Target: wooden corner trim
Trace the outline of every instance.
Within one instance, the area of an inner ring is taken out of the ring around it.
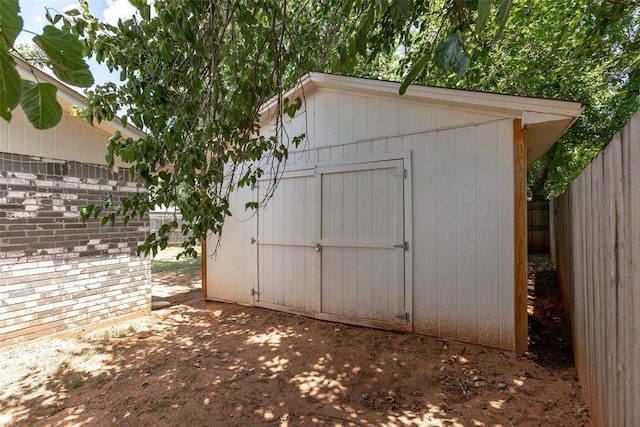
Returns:
[[[201,273],[202,291],[203,299],[207,299],[207,249],[206,238],[201,240]]]
[[[513,123],[514,139],[514,295],[515,335],[515,349],[517,353],[522,353],[528,350],[527,287],[527,154],[526,129],[522,128],[521,119],[515,119]]]

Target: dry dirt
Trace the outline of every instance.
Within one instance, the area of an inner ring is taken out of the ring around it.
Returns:
[[[241,426],[264,425],[399,426],[575,426],[588,424],[588,410],[583,405],[560,308],[555,299],[554,277],[544,257],[531,257],[530,296],[531,353],[519,355],[469,344],[331,323],[256,308],[202,301],[199,270],[191,268],[154,275],[154,294],[168,299],[174,305],[145,317],[113,324],[107,328],[34,341],[0,350],[0,425]]]

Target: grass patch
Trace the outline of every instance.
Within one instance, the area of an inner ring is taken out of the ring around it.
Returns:
[[[201,267],[201,258],[181,257],[179,260],[175,257],[181,252],[182,248],[178,247],[169,247],[157,254],[157,256],[151,260],[151,273],[170,272],[185,269],[197,269]],[[200,255],[199,249],[197,247],[198,255]]]

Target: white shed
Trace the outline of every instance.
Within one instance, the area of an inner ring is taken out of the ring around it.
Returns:
[[[526,169],[555,142],[585,109],[581,103],[411,85],[404,96],[398,95],[399,83],[316,73],[310,73],[286,97],[303,99],[303,109],[284,125],[289,136],[305,133],[308,138],[300,149],[291,151],[281,180],[272,199],[255,213],[244,211],[245,202],[261,200],[261,186],[236,192],[216,258],[209,256],[204,261],[203,293],[207,299],[249,304],[334,321],[430,335],[522,352],[527,346]],[[263,133],[273,131],[276,104],[272,102],[263,108]],[[206,253],[211,256],[217,237],[210,236]]]

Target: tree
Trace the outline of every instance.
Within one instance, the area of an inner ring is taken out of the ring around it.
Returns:
[[[480,8],[482,2],[477,2],[478,10],[474,10],[475,2],[462,2],[461,7],[454,2],[444,2],[443,9],[430,9],[431,13],[415,17],[394,33],[393,45],[377,53],[386,56],[391,51],[398,58],[387,77],[417,83],[532,96],[583,101],[589,105],[582,117],[549,151],[530,171],[530,189],[534,198],[550,197],[561,193],[624,125],[639,106],[640,82],[640,40],[638,36],[640,25],[640,3],[591,0],[556,1],[552,0],[522,0],[514,3],[502,28],[503,16],[499,13],[496,20],[482,24],[489,30],[483,35],[476,30],[484,20]],[[458,31],[466,39],[462,47],[469,57],[469,64],[464,74],[439,66],[438,60],[429,60],[428,54],[446,42],[452,31]],[[461,12],[451,13],[457,7],[461,8]]]
[[[56,97],[57,89],[55,85],[21,78],[13,55],[27,59],[21,53],[22,49],[14,47],[17,37],[23,30],[23,21],[19,14],[20,10],[18,0],[0,0],[0,117],[7,121],[11,120],[13,110],[20,104],[31,124],[38,129],[48,129],[58,124],[61,119],[62,111]],[[43,54],[34,61],[38,64],[46,64],[61,81],[80,87],[88,87],[94,84],[93,77],[85,61],[83,48],[79,41],[69,32],[47,24],[40,35],[35,33],[33,40]],[[60,19],[52,20],[48,10],[47,17],[52,25]]]

